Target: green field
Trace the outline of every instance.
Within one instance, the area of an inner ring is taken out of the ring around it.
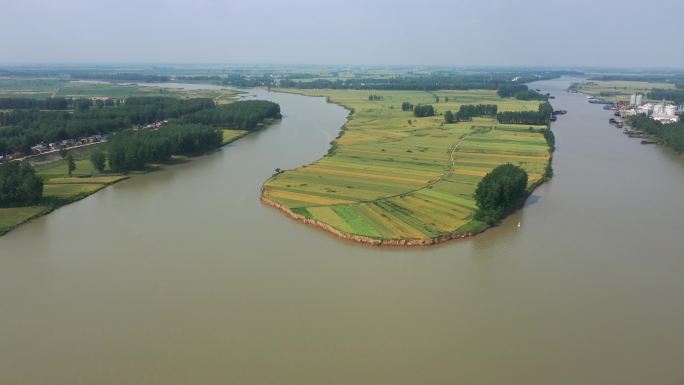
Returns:
[[[674,85],[669,83],[662,83],[635,81],[586,81],[580,83],[580,86],[576,89],[580,92],[612,101],[629,101],[631,94],[640,93],[644,95],[644,100],[646,100],[646,94],[653,89],[675,89]]]
[[[337,139],[329,155],[309,165],[281,173],[264,182],[263,197],[279,204],[302,216],[327,224],[344,233],[376,239],[407,240],[424,240],[479,228],[481,224],[472,219],[476,206],[473,196],[477,184],[484,175],[498,165],[509,162],[523,167],[528,173],[531,185],[540,181],[550,157],[547,143],[536,127],[497,124],[495,117],[480,118],[454,124],[444,124],[442,116],[415,118],[412,113],[401,110],[401,102],[433,104],[438,113],[458,109],[461,104],[498,104],[500,111],[536,110],[539,102],[499,98],[493,90],[420,92],[416,91],[372,91],[376,95],[384,96],[382,101],[368,101],[368,91],[342,90],[285,90],[308,95],[327,96],[331,101],[343,105],[353,111],[342,136]],[[435,94],[441,99],[435,104]]]
[[[223,145],[228,144],[242,137],[248,133],[248,131],[242,130],[223,130]]]
[[[60,88],[64,81],[60,79],[48,78],[36,78],[30,79],[20,78],[0,77],[0,97],[24,97],[47,98],[52,96]]]

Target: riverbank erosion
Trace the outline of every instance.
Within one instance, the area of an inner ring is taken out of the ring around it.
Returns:
[[[477,210],[474,193],[478,183],[487,173],[500,164],[509,163],[522,167],[529,175],[529,193],[547,178],[553,148],[544,136],[547,125],[500,124],[495,115],[474,116],[455,123],[446,123],[443,114],[448,111],[458,111],[464,105],[497,105],[499,111],[537,111],[540,101],[524,101],[498,97],[494,91],[484,90],[427,92],[413,91],[386,91],[374,93],[371,97],[365,91],[345,90],[285,90],[310,96],[325,96],[329,102],[341,105],[351,112],[337,139],[333,141],[327,155],[315,162],[284,172],[280,170],[261,187],[261,202],[282,211],[293,219],[321,228],[342,238],[362,243],[384,246],[427,246],[480,233],[490,226],[474,218]],[[405,107],[407,105],[431,105],[436,112],[433,116],[419,117]]]

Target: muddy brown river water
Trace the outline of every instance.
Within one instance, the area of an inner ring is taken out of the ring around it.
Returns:
[[[570,111],[552,126],[558,140],[554,160],[555,179],[535,190],[524,209],[480,236],[428,248],[388,249],[353,244],[294,221],[258,201],[260,186],[276,168],[292,168],[323,156],[348,114],[344,109],[320,99],[251,89],[250,94],[282,104],[283,121],[191,162],[127,180],[16,229],[0,239],[0,385],[235,384],[309,384],[628,385],[678,385],[684,377],[684,159],[657,146],[643,146],[607,123],[611,113],[587,102],[585,96],[563,92],[573,79],[566,78],[533,84],[557,96],[553,107]]]

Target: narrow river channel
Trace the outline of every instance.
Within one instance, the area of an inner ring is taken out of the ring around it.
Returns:
[[[345,385],[353,384],[586,385],[678,385],[684,378],[684,160],[661,147],[641,145],[607,123],[611,113],[587,102],[585,96],[563,92],[571,78],[539,82],[532,86],[555,94],[554,107],[570,111],[553,125],[558,145],[554,158],[555,179],[537,189],[525,208],[483,235],[428,248],[382,249],[350,243],[292,220],[259,202],[259,188],[276,168],[293,168],[321,157],[345,121],[347,111],[322,99],[251,89],[250,94],[280,103],[285,117],[278,123],[199,159],[117,184],[25,225],[0,238],[0,385],[240,384]]]

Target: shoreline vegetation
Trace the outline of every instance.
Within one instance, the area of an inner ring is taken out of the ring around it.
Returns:
[[[214,151],[270,124],[281,117],[279,105],[272,102],[252,100],[216,105],[209,99],[199,100],[177,101],[167,98],[131,98],[134,116],[139,119],[141,110],[157,122],[164,118],[163,113],[174,113],[168,125],[157,123],[151,128],[115,129],[119,126],[151,123],[146,121],[132,123],[120,118],[126,115],[126,109],[105,114],[100,111],[95,112],[97,119],[89,120],[109,129],[113,133],[110,141],[37,155],[31,158],[32,166],[25,160],[9,162],[0,166],[0,237],[21,225],[63,206],[78,201],[111,185],[131,177],[161,170],[165,167],[190,161],[194,158]],[[39,133],[47,126],[45,116],[40,111],[16,109],[4,113],[11,118],[15,113],[24,119],[31,131]],[[31,185],[33,190],[26,194],[22,177],[29,183],[34,180],[37,175],[40,185]],[[19,132],[26,136],[26,129],[19,131],[9,128],[9,133]],[[112,115],[119,117],[114,126],[109,119]],[[208,108],[186,108],[204,103]],[[186,112],[175,113],[169,106],[177,106],[177,110]],[[41,125],[30,125],[37,120]],[[242,129],[229,129],[225,127],[238,127]]]
[[[189,156],[175,156],[166,163],[160,164],[151,164],[144,170],[135,171],[127,174],[116,174],[108,173],[95,176],[58,177],[47,179],[44,186],[48,191],[53,190],[54,195],[46,191],[52,197],[61,194],[70,194],[74,187],[85,185],[92,186],[92,189],[87,189],[66,199],[60,199],[46,200],[35,206],[0,207],[0,237],[20,226],[35,219],[48,214],[61,207],[74,203],[102,190],[107,187],[130,178],[145,175],[152,172],[163,171],[164,167],[169,167],[186,162],[215,151],[251,133],[253,131],[241,130],[223,130],[223,141],[219,146],[207,152]],[[88,162],[87,157],[77,159],[77,163]],[[43,165],[35,166],[39,175]],[[264,123],[263,127],[267,127],[273,120]],[[49,167],[54,164],[51,162],[44,165]],[[67,191],[58,191],[62,189]]]
[[[496,114],[488,116],[467,116],[457,123],[446,123],[444,115],[452,108],[456,117],[477,109],[495,111],[490,105],[498,104],[498,111],[514,112],[537,119],[537,106],[549,105],[546,101],[499,97],[495,91],[483,90],[421,92],[417,91],[375,91],[369,96],[362,90],[321,90],[275,89],[279,92],[325,97],[328,102],[340,105],[351,112],[325,156],[314,163],[285,171],[279,170],[262,185],[260,201],[264,204],[276,208],[294,220],[319,228],[343,239],[376,246],[428,246],[478,234],[496,224],[474,219],[478,208],[473,195],[478,181],[496,166],[512,162],[525,168],[531,177],[522,200],[506,210],[500,219],[522,207],[526,198],[540,185],[551,177],[553,138],[548,119],[543,125],[498,123]],[[435,115],[416,118],[407,105],[432,105]],[[362,147],[347,155],[344,150],[358,145]],[[409,163],[409,170],[401,170],[403,163]],[[386,180],[407,181],[397,185]],[[447,166],[435,159],[442,157]],[[396,133],[385,129],[397,127]],[[336,162],[341,153],[346,158]],[[453,142],[445,143],[445,138],[452,138]],[[428,156],[415,158],[416,153]],[[408,154],[409,159],[397,159]],[[390,236],[391,231],[400,236]],[[382,160],[384,154],[391,156]],[[429,170],[420,170],[421,165]],[[390,149],[396,143],[398,148]]]

